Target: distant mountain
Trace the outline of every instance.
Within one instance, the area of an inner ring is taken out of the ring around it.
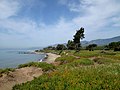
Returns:
[[[88,41],[83,41],[81,42],[82,46],[86,46],[90,44],[96,44],[100,46],[102,45],[106,45],[112,42],[116,42],[120,41],[120,36],[115,37],[106,39],[99,39]]]
[[[84,46],[86,46],[90,44],[97,44],[98,46],[107,45],[112,42],[116,42],[120,41],[120,36],[115,37],[106,39],[99,39],[88,41],[81,41],[81,45]],[[51,46],[55,47],[59,44],[53,44],[55,45],[48,45]],[[66,43],[62,43],[66,46],[68,44]]]

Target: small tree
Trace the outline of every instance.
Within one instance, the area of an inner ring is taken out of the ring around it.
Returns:
[[[73,41],[72,40],[68,40],[67,47],[67,49],[72,50],[76,49],[75,48],[75,45]]]
[[[87,46],[86,49],[90,51],[93,51],[95,46],[96,48],[97,46],[97,44],[91,44]]]
[[[66,46],[62,44],[58,44],[56,48],[58,50],[65,50],[66,48]]]
[[[120,41],[118,42],[112,42],[108,45],[109,47],[109,49],[113,49],[115,51],[120,51]]]
[[[78,50],[80,50],[81,45],[80,40],[84,38],[85,38],[84,35],[84,28],[82,26],[79,31],[78,29],[76,33],[74,36],[74,37],[73,41],[75,45],[75,49]]]

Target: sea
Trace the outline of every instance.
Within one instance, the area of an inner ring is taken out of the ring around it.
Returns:
[[[4,49],[0,49],[0,68],[15,68],[20,64],[29,63],[27,62],[37,61],[44,58],[45,56],[45,54],[34,54],[28,53],[28,52],[32,52],[34,50],[20,50],[16,49],[18,50],[14,50],[8,49],[10,50]],[[27,53],[28,54],[20,53],[23,52],[27,52]]]

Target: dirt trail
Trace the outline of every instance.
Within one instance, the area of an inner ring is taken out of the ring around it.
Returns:
[[[49,63],[53,63],[54,62],[56,58],[60,57],[60,55],[55,54],[51,53],[47,53],[48,57],[49,58],[45,59],[45,62]]]
[[[38,76],[42,75],[43,72],[41,68],[33,67],[26,67],[24,68],[17,69],[13,72],[10,72],[7,76],[6,74],[1,77],[0,78],[0,90],[12,90],[12,87],[16,84],[24,83],[28,81],[30,81],[34,79],[34,77],[38,77]]]

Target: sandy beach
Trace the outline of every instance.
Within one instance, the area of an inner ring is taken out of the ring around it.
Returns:
[[[45,61],[43,62],[52,63],[54,62],[56,58],[60,57],[61,56],[56,54],[50,53],[45,53],[48,55],[47,59],[43,60]]]

